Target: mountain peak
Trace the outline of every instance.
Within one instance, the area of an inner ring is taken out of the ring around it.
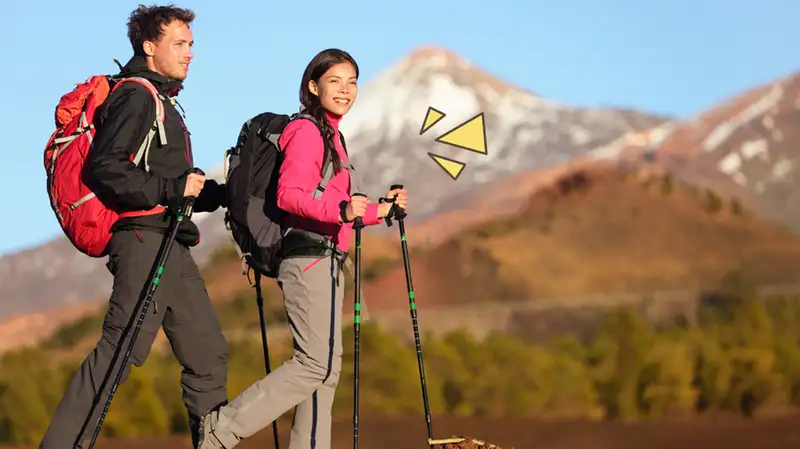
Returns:
[[[480,68],[453,50],[438,46],[426,45],[415,48],[364,85],[360,90],[358,101],[342,123],[342,131],[347,135],[352,135],[356,132],[370,142],[363,141],[353,145],[353,156],[361,150],[357,150],[383,138],[390,142],[404,134],[411,136],[418,133],[420,121],[430,105],[448,114],[447,121],[462,121],[478,113],[499,108],[504,109],[506,118],[514,111],[542,106],[545,102],[532,93],[512,85]]]
[[[395,64],[389,68],[388,72],[404,77],[418,79],[422,77],[441,75],[447,76],[458,84],[466,86],[472,86],[482,84],[500,93],[505,93],[511,90],[522,90],[502,80],[496,76],[481,68],[465,57],[451,49],[440,45],[426,44],[414,48],[404,57]],[[524,93],[533,95],[530,91]]]
[[[423,45],[415,48],[404,58],[404,63],[425,64],[442,69],[452,68],[473,69],[472,63],[451,49],[442,46],[434,45]]]

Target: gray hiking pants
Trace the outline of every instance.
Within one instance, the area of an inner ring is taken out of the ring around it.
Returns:
[[[290,438],[289,449],[331,449],[331,411],[341,369],[343,348],[341,340],[344,281],[340,259],[330,256],[320,258],[311,256],[285,259],[280,266],[278,282],[283,292],[285,306],[294,340],[294,355],[270,374],[249,387],[210,418],[211,434],[228,449],[232,448],[242,439],[255,434],[290,409],[296,407]]]
[[[176,242],[173,246],[158,287],[131,354],[132,363],[140,367],[147,357],[158,330],[162,326],[177,359],[182,366],[181,384],[184,402],[189,414],[199,417],[227,400],[226,379],[227,344],[205,288],[204,281],[187,247]],[[116,349],[121,346],[115,365],[108,378],[104,392],[81,436],[84,442],[91,438],[123,358],[138,314],[137,304],[141,295],[163,239],[161,234],[143,231],[123,231],[115,233],[110,243],[109,270],[114,276],[113,288],[100,339],[74,374],[66,392],[58,406],[40,445],[40,449],[72,449],[90,412],[94,398],[107,374]],[[119,341],[128,326],[130,331],[121,345]],[[129,365],[124,372],[123,383],[127,378],[131,369]],[[123,413],[119,409],[115,412],[113,402],[109,413]],[[118,392],[126,387],[121,385]]]

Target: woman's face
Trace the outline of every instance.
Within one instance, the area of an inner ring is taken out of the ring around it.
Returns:
[[[318,96],[322,107],[331,113],[340,116],[345,115],[351,108],[356,99],[358,90],[357,81],[357,76],[353,66],[349,63],[345,62],[334,65],[320,77],[318,85],[312,80],[309,84],[309,88],[312,93]]]

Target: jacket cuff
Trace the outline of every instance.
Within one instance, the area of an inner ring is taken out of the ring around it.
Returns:
[[[172,207],[177,207],[181,202],[186,187],[187,179],[187,175],[185,174],[175,179],[171,180],[167,183],[165,194],[164,196],[165,204]]]

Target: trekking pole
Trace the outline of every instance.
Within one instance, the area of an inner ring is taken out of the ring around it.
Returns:
[[[361,232],[364,225],[361,217],[356,217],[354,221],[353,228],[355,232],[354,293],[354,388],[353,392],[354,402],[353,420],[354,430],[354,449],[358,449],[358,440],[359,436],[358,431],[359,405],[359,364],[360,342],[360,329],[361,275]],[[353,196],[367,196],[362,193],[354,193]]]
[[[184,219],[191,217],[196,197],[186,197],[182,206],[172,221],[170,230],[165,236],[159,249],[157,257],[148,278],[146,295],[143,299],[143,304],[122,361],[101,415],[89,445],[89,449],[93,448],[99,435],[103,423],[120,382],[125,368],[128,363],[136,340],[159,283],[172,246],[176,239],[180,226]],[[190,173],[204,175],[203,171],[198,168],[193,168]],[[116,352],[109,369],[113,368],[119,352]],[[79,446],[77,440],[74,446]],[[125,340],[125,334],[121,340]],[[100,393],[105,389],[101,388]]]
[[[266,322],[263,304],[264,304],[260,281],[261,275],[256,269],[255,272],[255,286],[260,319],[262,343],[266,372],[268,376],[271,372],[271,370],[266,329]],[[272,423],[275,448],[279,449],[279,441],[277,423],[275,419]]]
[[[408,248],[406,238],[404,219],[407,215],[403,209],[393,203],[391,213],[385,217],[386,225],[391,227],[392,223],[391,218],[394,217],[398,221],[400,238],[404,265],[408,297],[413,328],[422,393],[428,434],[428,439],[431,449],[435,446],[431,442],[433,439],[433,434],[428,394],[422,352],[421,338],[420,338],[416,304],[409,258]],[[400,189],[404,188],[402,184],[391,185],[390,190]],[[383,201],[395,203],[395,198],[390,198]]]

